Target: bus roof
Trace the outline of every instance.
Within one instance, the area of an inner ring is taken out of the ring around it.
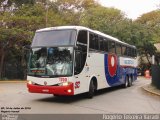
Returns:
[[[116,42],[118,42],[131,47],[135,48],[135,46],[133,45],[131,45],[127,43],[123,42],[116,38],[109,35],[108,35],[96,30],[93,30],[89,28],[81,26],[59,26],[55,27],[50,27],[37,30],[36,32],[40,32],[54,30],[70,29],[82,30],[86,30],[94,33],[102,36],[115,41]]]

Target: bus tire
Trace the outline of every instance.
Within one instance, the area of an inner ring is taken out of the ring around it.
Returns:
[[[126,76],[124,85],[122,86],[125,88],[127,88],[129,84],[129,78],[130,77]]]
[[[130,77],[132,76],[128,77],[128,87],[131,87],[132,85],[132,77]]]
[[[95,86],[94,85],[93,80],[90,81],[89,90],[87,94],[88,99],[89,98],[93,98],[95,90]]]

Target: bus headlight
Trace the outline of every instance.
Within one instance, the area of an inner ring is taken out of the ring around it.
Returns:
[[[29,82],[27,83],[31,85],[32,83],[32,81],[27,81]]]
[[[67,92],[70,93],[73,91],[70,89],[68,89]]]
[[[29,80],[28,83],[28,84],[33,85],[31,84],[35,84],[35,83]]]
[[[60,85],[58,86],[67,86],[71,84],[71,82],[63,82],[58,84]]]

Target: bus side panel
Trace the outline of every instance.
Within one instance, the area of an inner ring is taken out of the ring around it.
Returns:
[[[135,59],[122,57],[119,57],[114,54],[107,54],[90,52],[87,56],[87,59],[84,67],[81,73],[77,75],[73,78],[75,80],[74,89],[75,89],[74,94],[78,94],[86,92],[88,92],[89,88],[90,80],[94,77],[96,77],[97,81],[97,89],[101,89],[114,86],[117,86],[125,83],[125,79],[127,74],[135,76],[134,77],[133,79],[135,80],[137,75],[136,72],[136,68],[135,68],[137,63]],[[127,63],[128,60],[130,60],[133,65]]]
[[[106,81],[105,77],[104,60],[104,54],[100,53],[96,53],[90,52],[87,57],[87,59],[84,67],[81,73],[75,76],[75,89],[74,93],[76,94],[85,93],[83,92],[88,92],[89,88],[90,80],[94,77],[96,77],[97,81],[97,89],[101,89],[104,88],[109,87],[108,83]],[[81,84],[78,86],[80,87],[76,87],[76,82]]]
[[[137,59],[133,58],[120,57],[120,65],[123,70],[123,74],[126,75],[132,76],[132,79],[133,81],[137,79],[137,63],[138,65]]]

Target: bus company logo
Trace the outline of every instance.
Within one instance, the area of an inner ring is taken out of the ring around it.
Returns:
[[[125,60],[124,63],[126,64],[133,65],[134,63],[134,61],[130,60]]]
[[[75,89],[80,87],[80,81],[76,81],[75,84]]]
[[[45,80],[44,83],[45,87],[47,84],[47,82]]]
[[[108,70],[111,77],[114,77],[112,76],[116,75],[117,67],[117,59],[116,55],[114,55],[110,54],[109,56],[108,54]]]

